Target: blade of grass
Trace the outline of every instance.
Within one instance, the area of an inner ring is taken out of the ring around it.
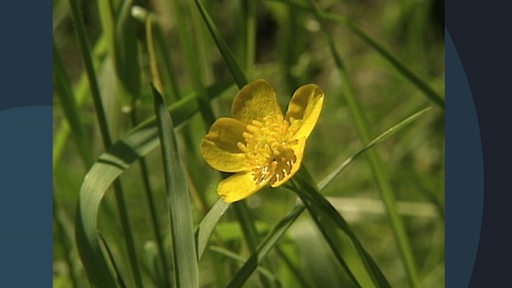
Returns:
[[[256,23],[257,1],[251,0],[243,0],[241,2],[243,19],[244,31],[243,35],[244,35],[243,39],[244,55],[245,70],[250,74],[252,70],[255,59],[256,39]]]
[[[155,110],[158,122],[160,144],[163,161],[166,187],[168,198],[169,215],[171,224],[174,264],[174,277],[177,287],[199,287],[199,273],[196,250],[193,227],[192,212],[187,184],[183,172],[176,139],[174,133],[174,126],[170,115],[166,109],[162,97],[153,87]]]
[[[195,0],[196,5],[204,20],[217,46],[227,65],[239,88],[240,88],[247,84],[247,79],[244,73],[236,61],[234,55],[225,41],[222,37],[215,24],[202,4],[199,0]]]
[[[289,256],[280,246],[276,246],[276,250],[280,258],[284,260],[284,262],[295,278],[294,280],[301,286],[299,287],[308,287],[308,283],[304,276],[300,270],[292,261]]]
[[[407,234],[403,223],[397,211],[396,206],[395,199],[390,182],[386,174],[379,156],[375,150],[369,150],[367,154],[373,176],[385,204],[389,220],[397,242],[400,253],[404,263],[408,278],[411,287],[419,287],[419,280],[414,258]],[[345,98],[355,121],[357,130],[364,144],[369,143],[371,138],[369,124],[352,87],[350,79],[341,58],[336,49],[333,39],[326,29],[324,21],[314,3],[310,0],[310,4],[324,32],[333,57],[339,72]]]
[[[208,241],[212,234],[218,222],[230,205],[221,199],[219,199],[209,211],[201,221],[196,231],[197,255],[199,261],[208,243]]]
[[[53,169],[55,169],[58,164],[64,148],[66,144],[71,131],[68,122],[63,122],[56,130],[54,134],[53,150],[52,155],[53,153]],[[90,85],[89,87],[87,76],[83,71],[79,78],[78,82],[75,86],[73,90],[76,97],[76,103],[78,107],[82,106],[88,98],[87,98],[90,94]],[[96,42],[95,46],[93,49],[93,64],[95,71],[102,64],[105,57],[106,52],[105,37],[101,36]]]
[[[396,57],[366,33],[360,29],[350,20],[342,16],[324,12],[319,10],[317,16],[322,19],[329,20],[344,25],[360,39],[372,48],[395,68],[400,74],[414,85],[427,96],[426,97],[440,107],[444,109],[445,105],[444,99],[436,92],[429,85],[406,66]],[[285,0],[267,0],[267,1],[283,3],[293,8],[311,13],[316,13],[312,9],[300,4]]]
[[[91,89],[92,96],[104,146],[107,148],[111,146],[112,142],[105,111],[103,105],[91,57],[91,53],[86,36],[85,30],[79,8],[79,4],[77,0],[69,0],[73,20],[81,52]],[[142,287],[142,281],[132,232],[127,211],[122,187],[120,181],[114,181],[114,189],[116,201],[120,215],[121,224],[125,235],[125,242],[128,254],[129,261],[136,287]],[[107,267],[101,267],[105,269],[101,274],[97,275],[87,268],[95,264],[95,262],[84,264],[87,273],[93,285],[107,285],[113,285],[112,276]],[[79,209],[78,214],[87,213],[89,211],[81,211]],[[86,258],[85,261],[94,260],[94,258]],[[81,221],[81,217],[77,217],[77,221]],[[107,283],[103,284],[103,280]]]
[[[163,275],[163,282],[166,287],[171,287],[171,280],[169,277],[169,271],[171,271],[170,267],[167,261],[167,255],[161,235],[163,235],[160,228],[158,217],[157,207],[150,180],[150,174],[148,166],[144,157],[139,158],[139,165],[142,177],[142,181],[150,215],[151,222],[153,227],[154,235],[158,250],[158,258],[160,259],[160,263],[162,267]],[[135,126],[137,122],[136,109],[137,105],[133,105],[130,113],[132,120],[132,124]]]
[[[365,147],[354,154],[345,161],[339,165],[333,170],[322,180],[318,184],[319,190],[323,190],[336,176],[358,157],[366,151],[371,148],[375,145],[383,141],[415,120],[426,112],[432,108],[426,107],[403,120],[394,126],[390,128],[368,143]]]
[[[158,131],[155,117],[152,117],[126,133],[121,139],[107,149],[92,166],[85,177],[79,194],[78,209],[76,224],[76,239],[79,252],[87,274],[94,285],[100,287],[117,287],[113,275],[110,271],[109,266],[101,250],[98,235],[97,218],[101,202],[107,190],[114,181],[118,177],[137,160],[155,149],[158,144]],[[194,95],[190,95],[170,106],[170,113],[178,126],[199,110]],[[210,87],[208,95],[217,96],[229,86],[225,82]]]
[[[79,114],[72,89],[70,83],[71,83],[67,75],[58,50],[54,41],[53,48],[53,66],[54,76],[53,80],[55,84],[55,91],[60,100],[60,103],[71,129],[71,132],[76,144],[78,152],[86,168],[90,167],[93,161],[90,146],[85,136],[82,124],[78,116]]]

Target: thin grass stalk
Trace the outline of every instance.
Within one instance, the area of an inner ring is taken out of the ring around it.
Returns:
[[[90,87],[101,134],[104,147],[108,148],[112,145],[112,141],[108,125],[106,114],[104,109],[96,76],[92,61],[89,47],[82,18],[80,13],[78,0],[69,0],[76,33],[89,82]],[[123,229],[131,268],[134,278],[136,287],[142,288],[142,280],[138,262],[132,230],[131,229],[122,187],[120,181],[116,180],[113,184],[116,200],[120,215],[121,224]],[[87,264],[92,265],[92,263]]]
[[[398,245],[398,249],[403,260],[409,282],[412,287],[419,287],[419,280],[413,254],[405,228],[396,208],[396,202],[389,179],[386,174],[379,156],[375,150],[369,150],[367,154],[373,176],[385,205],[388,217]],[[315,12],[316,18],[320,23],[327,39],[329,47],[333,56],[341,78],[343,93],[355,121],[357,130],[362,140],[365,144],[370,143],[371,139],[369,124],[352,87],[350,79],[341,58],[337,52],[334,42],[326,30],[324,21],[315,5],[313,1],[309,0]]]
[[[229,288],[242,287],[255,270],[257,269],[259,264],[263,263],[265,257],[285,233],[298,217],[305,209],[305,207],[302,203],[295,206],[293,210],[286,215],[266,236],[258,245],[254,250],[250,256],[232,279],[228,285]]]
[[[279,256],[284,262],[288,268],[292,273],[294,275],[295,279],[300,285],[300,287],[309,287],[308,283],[301,271],[299,269],[286,254],[282,249],[280,246],[276,246],[275,248]]]
[[[195,0],[196,5],[204,20],[210,33],[214,40],[233,77],[239,88],[241,88],[248,83],[248,81],[244,73],[236,61],[234,55],[229,47],[225,41],[221,36],[220,32],[204,7],[200,1],[201,0]]]
[[[52,153],[53,157],[52,159],[54,171],[59,161],[61,156],[64,148],[66,144],[71,131],[70,127],[68,122],[63,122],[56,130],[54,134],[53,149]],[[76,103],[78,107],[81,107],[87,98],[89,92],[89,88],[87,76],[85,72],[82,72],[77,83],[74,87],[73,90],[76,97]],[[93,49],[93,65],[96,70],[101,64],[105,54],[106,48],[105,41],[105,37],[101,36],[96,43],[95,47]]]
[[[339,238],[332,236],[332,232],[330,234],[322,223],[320,219],[320,215],[318,215],[312,207],[309,201],[304,198],[302,194],[298,194],[312,218],[327,244],[330,246],[335,258],[345,272],[352,283],[358,287],[362,287],[358,281],[349,267],[340,251],[336,248],[339,244]],[[296,190],[299,191],[299,189]]]
[[[160,262],[162,266],[163,272],[163,278],[165,287],[171,287],[171,280],[169,276],[170,267],[167,260],[167,255],[162,239],[162,235],[164,235],[161,230],[159,224],[155,198],[153,195],[153,190],[150,179],[148,166],[144,157],[139,158],[139,165],[141,173],[144,190],[149,209],[151,222],[153,227],[154,235],[156,241],[159,254]],[[131,105],[132,107],[130,114],[133,128],[138,124],[137,109],[135,103]],[[137,100],[134,99],[134,103]]]
[[[245,61],[245,69],[246,73],[250,75],[253,69],[255,59],[256,39],[257,5],[258,1],[254,0],[242,0],[242,6],[244,18],[244,27],[245,31],[244,35]]]
[[[227,257],[241,263],[246,262],[247,260],[235,253],[231,252],[231,251],[218,246],[213,246],[208,249],[211,251]],[[282,287],[282,286],[279,282],[279,280],[275,277],[271,271],[262,267],[257,267],[258,272],[266,278],[269,283],[275,283],[274,287]],[[242,286],[230,286],[228,283],[228,288],[240,287]]]
[[[59,52],[54,41],[53,46],[53,54],[54,80],[56,92],[61,102],[61,107],[70,126],[72,135],[81,159],[86,169],[91,165],[93,161],[92,154],[90,150],[90,146],[85,136],[83,126],[79,118],[79,114],[73,92],[70,83],[71,83],[66,72]]]
[[[193,220],[188,188],[183,173],[183,167],[180,160],[172,118],[166,109],[163,99],[156,89],[152,86],[154,95],[154,106],[157,119],[158,129],[162,159],[163,163],[169,215],[172,237],[175,283],[177,287],[199,287],[199,272],[196,247],[193,228]]]

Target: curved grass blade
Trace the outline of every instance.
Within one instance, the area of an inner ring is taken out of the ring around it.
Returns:
[[[174,277],[177,287],[199,287],[199,273],[196,250],[193,228],[192,213],[190,202],[189,193],[179,157],[179,153],[176,139],[174,133],[174,126],[170,115],[166,109],[162,97],[154,87],[153,88],[155,111],[157,118],[161,151],[163,158],[165,181],[168,198],[168,204],[171,227],[174,264]]]
[[[76,34],[81,53],[91,90],[92,97],[104,147],[106,148],[110,147],[112,143],[112,139],[99,87],[95,72],[87,37],[86,36],[84,24],[80,12],[78,0],[69,0],[72,16],[76,30]],[[120,221],[125,238],[125,242],[131,270],[136,287],[142,287],[142,282],[133,235],[131,228],[122,186],[120,181],[114,181],[113,186],[116,202],[120,216]],[[104,266],[105,271],[101,275],[106,277],[107,285],[111,285],[112,275],[106,276],[111,273]],[[89,274],[90,278],[95,285],[103,285],[96,276]],[[81,221],[81,217],[77,217],[77,221]]]
[[[150,118],[128,132],[105,152],[101,155],[88,172],[84,179],[79,195],[76,225],[76,239],[79,252],[86,272],[92,284],[99,287],[116,287],[116,283],[105,258],[101,250],[98,237],[97,218],[102,198],[112,183],[128,168],[137,160],[156,148],[158,144],[158,130],[155,118]],[[199,110],[194,95],[190,95],[170,106],[170,113],[178,126]],[[221,83],[209,88],[209,95],[217,95],[229,86],[225,83]]]
[[[322,190],[342,171],[359,156],[372,147],[377,144],[383,141],[415,120],[426,112],[432,108],[426,107],[403,120],[394,126],[390,128],[367,144],[365,147],[354,154],[342,163],[332,171],[322,180],[318,184],[319,190]]]
[[[207,214],[201,221],[196,231],[197,253],[198,260],[200,259],[216,226],[218,222],[228,208],[229,208],[230,204],[225,202],[221,199],[219,199],[210,210]]]

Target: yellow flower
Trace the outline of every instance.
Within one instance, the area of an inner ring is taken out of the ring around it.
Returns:
[[[236,173],[220,182],[217,188],[219,196],[225,201],[229,203],[245,199],[265,186],[277,187],[289,180],[300,168],[306,141],[317,121],[322,108],[324,93],[317,85],[311,84],[302,86],[296,90],[290,102],[285,117],[279,105],[274,88],[266,80],[258,80],[243,87],[235,97],[232,104],[232,118],[219,118],[212,125],[208,134],[204,136],[201,145],[201,152],[206,162],[215,169],[224,172]]]

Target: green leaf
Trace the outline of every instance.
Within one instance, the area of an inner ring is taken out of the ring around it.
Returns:
[[[247,84],[247,79],[244,73],[241,69],[228,45],[222,37],[215,24],[204,7],[199,0],[195,0],[197,6],[211,34],[215,41],[220,52],[228,66],[234,79],[238,86],[240,88]]]
[[[200,259],[217,224],[220,219],[224,214],[227,209],[229,208],[230,204],[225,202],[221,199],[219,199],[210,210],[204,218],[203,218],[196,231],[197,252],[198,260]]]
[[[165,180],[168,199],[172,237],[174,264],[174,277],[177,287],[199,287],[199,273],[195,242],[193,229],[192,212],[190,201],[189,193],[180,158],[172,120],[168,112],[165,108],[162,96],[153,88],[155,111],[157,118],[161,151],[163,158]]]

